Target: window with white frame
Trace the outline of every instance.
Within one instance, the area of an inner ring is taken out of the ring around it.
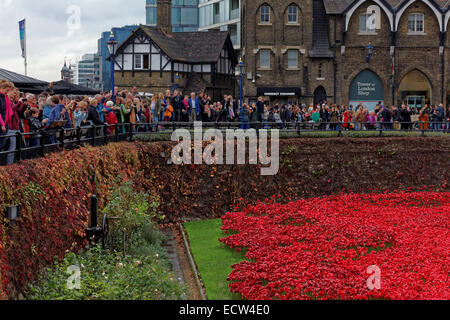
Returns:
[[[141,70],[149,69],[149,55],[147,54],[135,54],[134,57],[135,57],[134,62],[134,69]]]
[[[373,21],[370,19],[374,19],[375,18],[374,14],[370,14],[364,13],[359,16],[359,32],[362,33],[375,33],[375,23],[370,23]]]
[[[298,22],[298,7],[295,5],[290,5],[288,8],[288,23],[291,24],[297,24]]]
[[[288,63],[288,68],[290,68],[294,69],[298,68],[298,50],[293,50],[291,49],[287,51]]]
[[[262,5],[260,9],[260,22],[263,23],[270,23],[270,6],[268,5]]]
[[[419,13],[412,13],[414,14],[410,14],[408,18],[408,33],[423,33],[424,31],[424,15]]]
[[[260,50],[260,68],[270,68],[270,50],[264,49],[265,50]]]

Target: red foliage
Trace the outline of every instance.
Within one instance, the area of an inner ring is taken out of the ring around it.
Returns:
[[[21,204],[21,217],[13,226],[0,217],[0,299],[6,297],[15,298],[26,286],[31,281],[37,277],[43,268],[53,263],[55,257],[63,257],[68,249],[79,250],[84,244],[90,204],[90,197],[94,192],[98,195],[100,209],[104,206],[112,188],[132,177],[137,169],[138,157],[137,150],[133,144],[115,144],[100,148],[84,148],[72,152],[53,154],[45,158],[25,162],[21,164],[0,168],[0,208],[10,204]],[[96,174],[96,185],[92,184],[92,175]]]
[[[284,205],[275,203],[273,199],[268,202],[247,207],[241,212],[229,213],[223,217],[223,230],[232,235],[220,241],[232,248],[245,248],[247,261],[233,266],[234,270],[229,277],[231,291],[251,300],[272,299],[450,299],[448,281],[450,258],[448,249],[450,245],[449,231],[450,205],[450,193],[419,192],[415,193],[400,192],[368,195],[350,194],[297,201]],[[367,282],[371,275],[367,269],[372,266],[377,266],[381,272],[381,289],[370,290]]]

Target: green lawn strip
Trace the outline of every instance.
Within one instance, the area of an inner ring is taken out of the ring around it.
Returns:
[[[186,223],[184,226],[187,232],[193,256],[206,289],[206,293],[209,300],[242,300],[240,295],[231,293],[226,280],[228,276],[232,271],[231,266],[245,260],[245,254],[234,251],[217,240],[226,237],[225,233],[220,229],[222,225],[221,219],[203,221]]]
[[[300,131],[300,132],[289,130],[290,131],[280,130],[279,138],[282,139],[309,138],[339,138],[339,131]],[[158,133],[138,134],[135,136],[135,140],[145,142],[171,141],[172,132],[163,131]],[[342,131],[342,137],[353,138],[372,138],[379,137],[380,135],[379,131],[355,131]],[[382,137],[420,137],[423,132],[415,130],[417,131],[383,131]],[[425,132],[425,137],[441,137],[446,138],[450,137],[448,133],[440,132],[430,132],[429,131]],[[225,130],[219,130],[225,135]],[[189,132],[193,133],[193,130],[188,129]],[[203,132],[207,131],[203,128]]]

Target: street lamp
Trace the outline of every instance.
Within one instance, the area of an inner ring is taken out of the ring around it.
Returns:
[[[114,104],[115,102],[115,89],[114,91],[115,85],[115,61],[116,47],[118,43],[115,39],[114,33],[111,31],[109,40],[107,43],[108,49],[111,56],[111,79],[112,93],[112,97]]]
[[[242,62],[242,58],[241,58],[237,66],[240,79],[240,108],[242,108],[243,104],[243,79],[245,70],[243,60]]]

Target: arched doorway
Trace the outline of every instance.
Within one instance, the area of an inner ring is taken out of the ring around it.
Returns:
[[[379,103],[384,104],[384,88],[382,83],[379,77],[372,71],[368,69],[365,69],[358,74],[352,81],[350,85],[349,94],[349,105],[353,105],[355,107],[361,103],[366,108],[370,110],[374,110]]]
[[[399,87],[399,98],[398,105],[404,104],[408,105],[412,108],[416,109],[420,109],[426,104],[432,103],[432,90],[431,85],[427,77],[423,73],[418,70],[413,70],[406,75],[402,80]]]
[[[317,106],[317,105],[322,104],[327,101],[327,96],[325,88],[322,86],[320,86],[316,88],[314,92],[314,105]]]

